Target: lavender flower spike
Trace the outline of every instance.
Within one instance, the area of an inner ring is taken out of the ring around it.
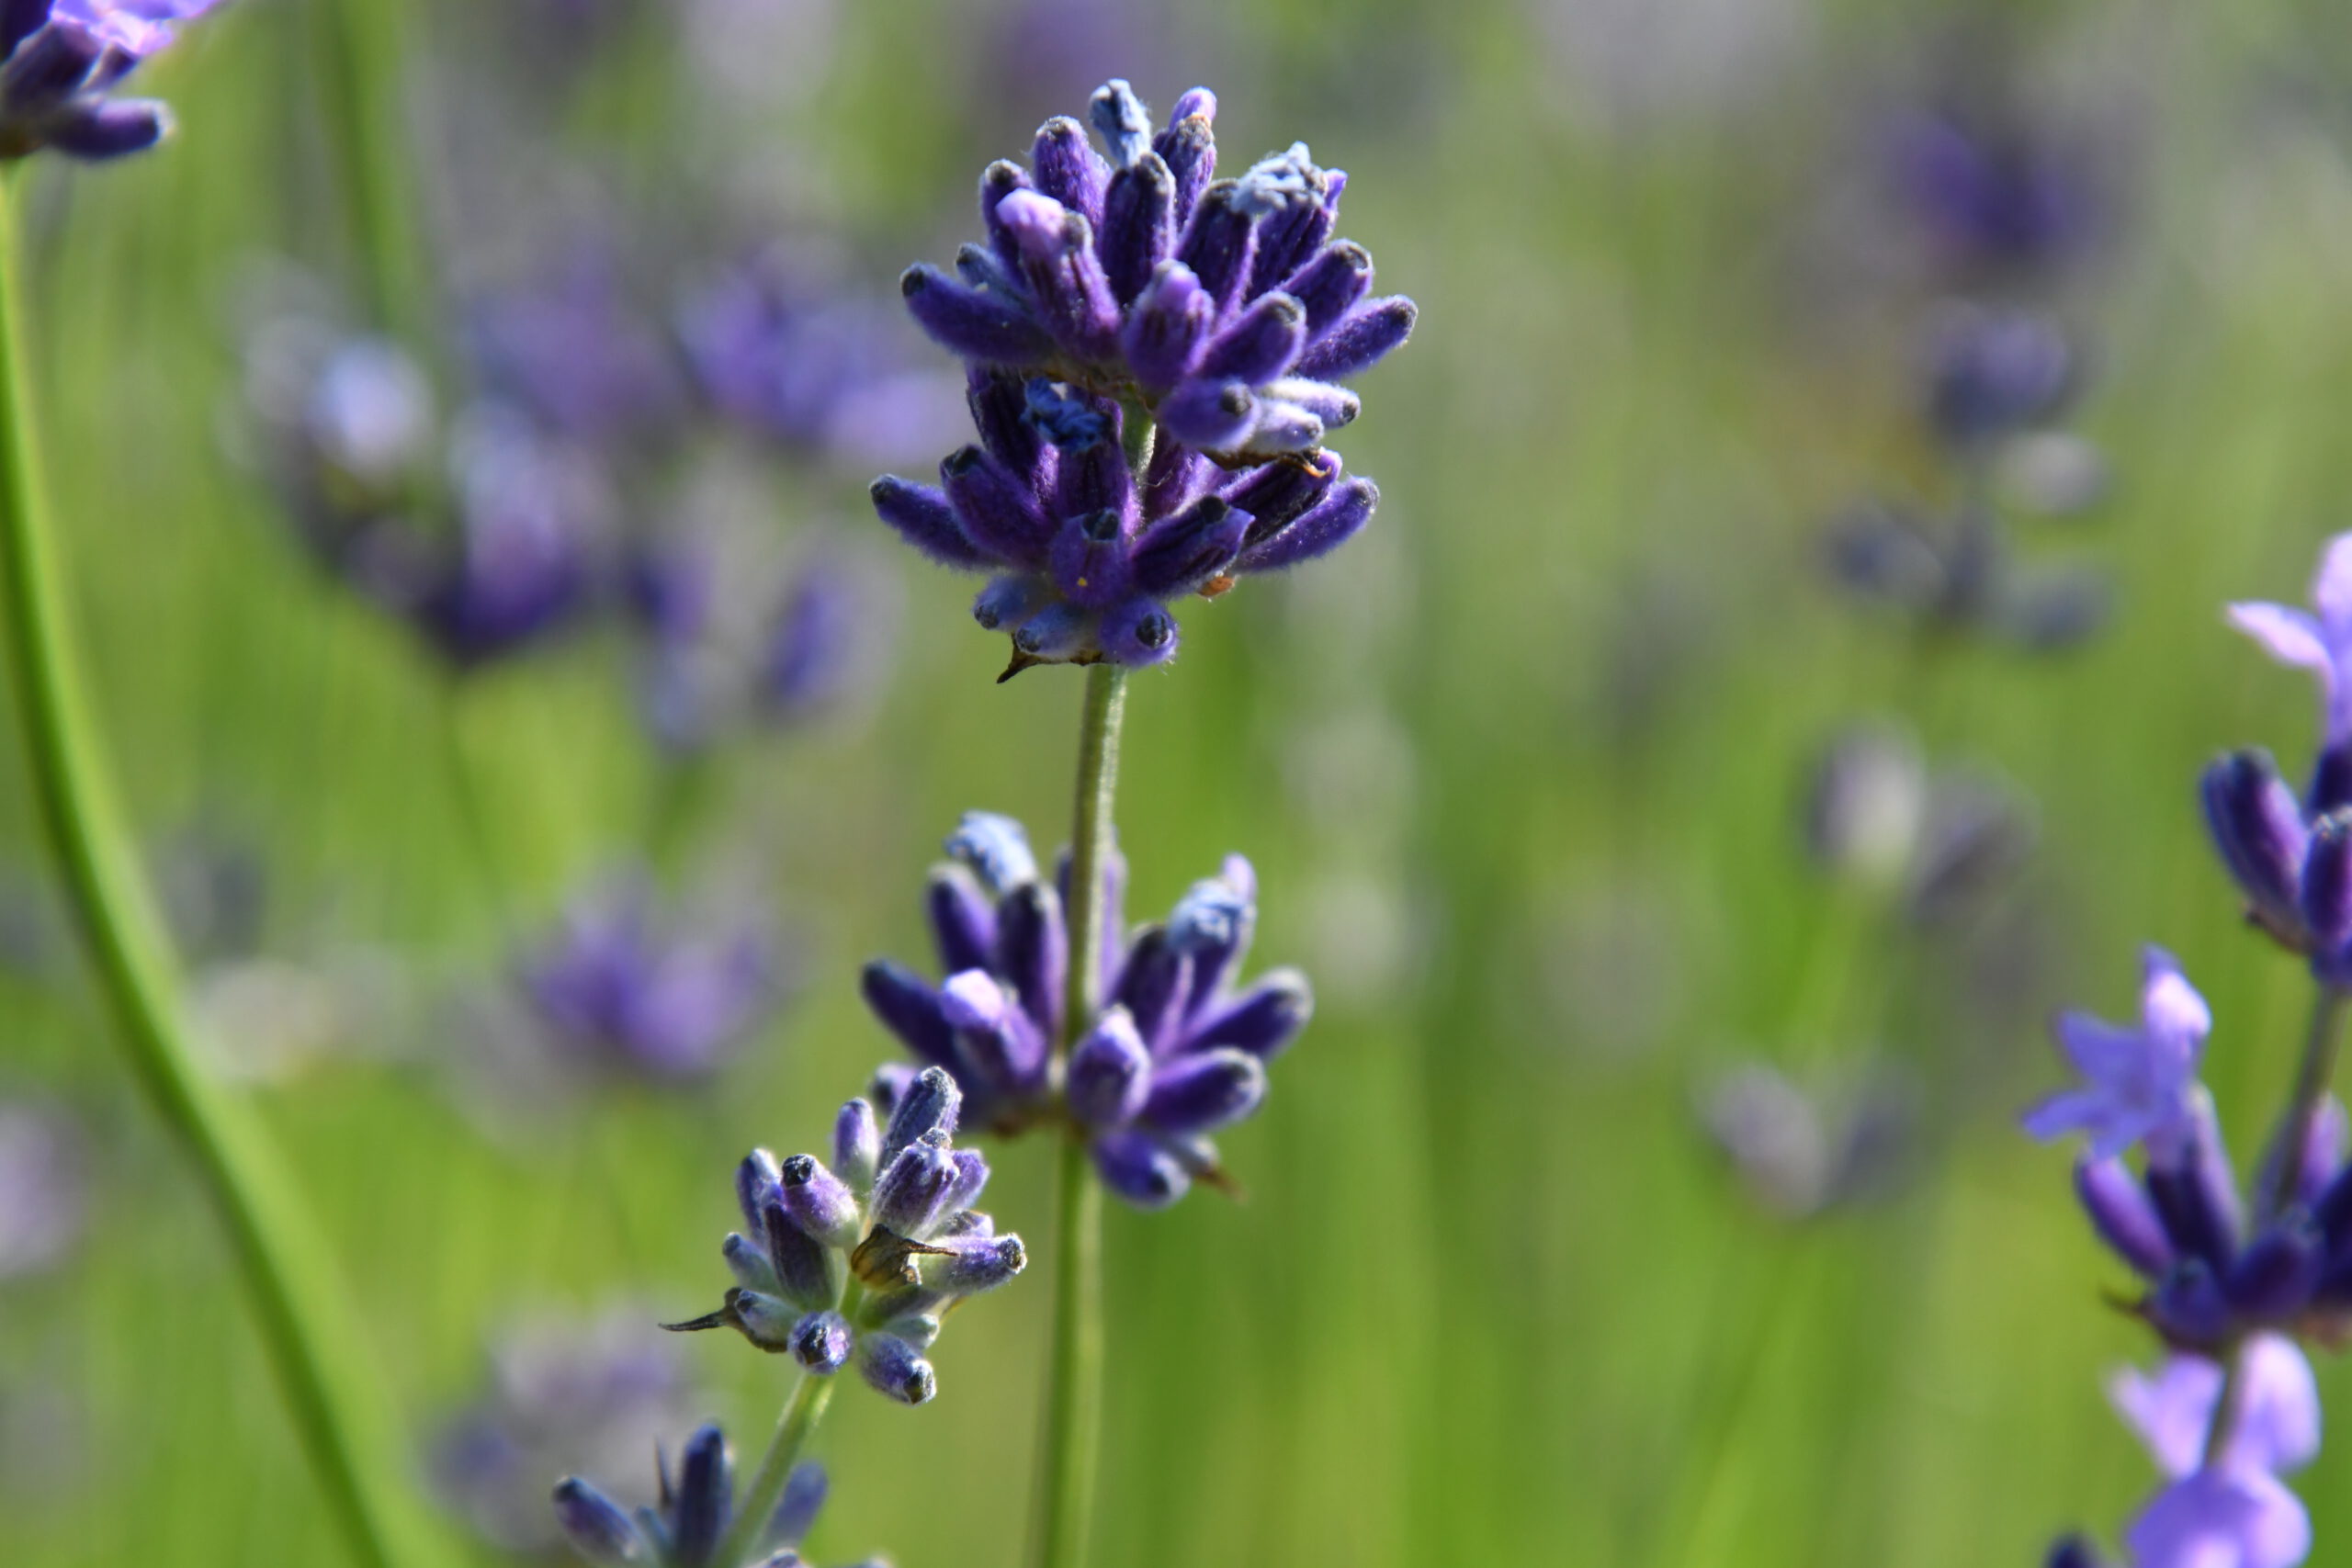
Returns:
[[[2335,752],[2352,741],[2352,533],[2332,538],[2324,550],[2311,590],[2315,614],[2268,603],[2233,603],[2227,611],[2231,624],[2257,641],[2279,662],[2312,670],[2318,676],[2323,700],[2324,749]]]
[[[2046,1142],[2077,1131],[2089,1134],[2093,1158],[2109,1157],[2144,1140],[2165,1141],[2188,1122],[2203,1044],[2211,1024],[2210,1010],[2168,953],[2151,946],[2145,953],[2141,1025],[2136,1029],[2112,1024],[2077,1012],[2062,1015],[2053,1028],[2059,1043],[2085,1083],[2050,1097],[2027,1113],[2022,1123],[2029,1134]]]
[[[684,1446],[674,1472],[665,1457],[656,1460],[660,1506],[628,1512],[587,1480],[569,1476],[555,1487],[553,1500],[558,1525],[581,1558],[602,1568],[639,1565],[659,1568],[802,1568],[796,1550],[809,1529],[828,1494],[827,1477],[821,1465],[807,1461],[793,1469],[770,1522],[751,1542],[752,1556],[740,1563],[721,1562],[719,1549],[728,1535],[735,1507],[731,1455],[720,1428],[708,1424],[694,1431]]]
[[[2137,1568],[2188,1568],[2214,1562],[2244,1568],[2291,1568],[2309,1553],[2312,1531],[2302,1505],[2277,1478],[2309,1463],[2319,1451],[2321,1418],[2317,1390],[2307,1359],[2292,1342],[2275,1334],[2251,1337],[2241,1353],[2244,1388],[2231,1439],[2209,1464],[2203,1450],[2224,1383],[2221,1366],[2200,1357],[2175,1356],[2154,1378],[2128,1371],[2110,1381],[2109,1394],[2123,1418],[2138,1431],[2170,1483],[2139,1516],[2125,1535]]]
[[[17,0],[0,7],[0,159],[22,158],[48,147],[85,161],[107,159],[151,149],[168,133],[172,121],[166,106],[150,100],[111,99],[107,95],[139,62],[172,42],[175,21],[200,16],[215,0]]]
[[[887,1111],[886,1126],[866,1100],[851,1100],[836,1121],[831,1164],[805,1153],[781,1161],[757,1149],[739,1168],[736,1190],[747,1229],[729,1235],[720,1250],[737,1281],[713,1314],[664,1326],[677,1332],[731,1327],[762,1350],[789,1354],[809,1372],[828,1376],[854,1362],[869,1385],[902,1404],[922,1404],[936,1393],[935,1374],[924,1353],[938,1335],[941,1316],[961,1300],[1006,1283],[1026,1266],[1025,1249],[1018,1235],[998,1235],[989,1216],[972,1208],[989,1178],[981,1156],[952,1146],[962,1098],[948,1072],[934,1066],[913,1077]]]
[[[917,265],[901,279],[908,309],[931,337],[967,361],[979,443],[950,455],[934,487],[888,475],[872,491],[877,513],[919,550],[945,566],[1000,572],[974,606],[979,624],[1012,635],[1014,671],[1036,662],[1159,663],[1175,654],[1179,629],[1167,605],[1186,594],[1219,595],[1240,575],[1285,568],[1335,548],[1370,518],[1378,492],[1320,447],[1328,434],[1357,416],[1358,399],[1339,383],[1402,344],[1416,319],[1409,299],[1371,299],[1372,261],[1360,245],[1331,238],[1346,175],[1315,164],[1303,143],[1261,162],[1238,179],[1215,180],[1214,96],[1199,88],[1180,97],[1169,127],[1159,133],[1126,83],[1114,80],[1094,96],[1091,117],[1111,155],[1096,152],[1078,120],[1056,118],[1039,130],[1029,168],[1001,161],[983,173],[979,199],[988,243],[964,248],[956,274]]]
[[[1312,1013],[1312,990],[1296,970],[1273,970],[1246,987],[1235,985],[1256,921],[1255,876],[1247,860],[1230,855],[1217,876],[1195,884],[1162,923],[1125,931],[1114,913],[1104,947],[1104,1006],[1076,1041],[1058,1085],[1051,1070],[1049,1043],[1058,1037],[1069,944],[1059,891],[1043,881],[1020,824],[992,814],[970,813],[946,845],[954,860],[933,871],[927,902],[944,978],[936,986],[898,964],[870,964],[864,985],[870,1008],[916,1058],[954,1077],[966,1122],[1007,1134],[1067,1117],[1087,1131],[1095,1164],[1112,1190],[1140,1208],[1164,1208],[1199,1181],[1226,1179],[1210,1134],[1254,1113],[1267,1091],[1267,1064],[1295,1039]],[[910,1099],[905,1068],[885,1068],[875,1091],[885,1107]]]

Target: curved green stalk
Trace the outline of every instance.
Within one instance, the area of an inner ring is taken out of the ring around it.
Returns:
[[[371,325],[393,335],[430,362],[431,321],[418,318],[428,301],[421,246],[405,171],[400,95],[405,0],[313,0],[311,20],[322,62],[318,80],[331,153],[356,243]]]
[[[371,1568],[424,1561],[422,1525],[390,1484],[407,1468],[390,1439],[385,1410],[299,1197],[250,1111],[204,1076],[186,1030],[170,949],[119,816],[75,664],[59,565],[48,527],[25,367],[22,253],[15,236],[15,180],[0,195],[0,596],[16,706],[44,830],[65,883],[71,908],[146,1099],[174,1134],[221,1224],[303,1448],[356,1561]]]
[[[823,1416],[839,1374],[821,1376],[804,1371],[799,1376],[779,1418],[777,1428],[749,1488],[743,1495],[728,1536],[713,1561],[725,1565],[748,1562],[778,1504],[808,1438]]]
[[[1100,1432],[1103,1345],[1101,1253],[1102,1188],[1080,1131],[1071,1128],[1057,1161],[1054,1321],[1048,1390],[1032,1529],[1031,1562],[1040,1568],[1074,1568],[1083,1561],[1091,1519]],[[1072,836],[1068,919],[1071,937],[1062,1035],[1056,1054],[1064,1059],[1098,1007],[1104,940],[1103,870],[1114,843],[1113,813],[1125,689],[1125,671],[1107,661],[1089,668],[1082,714]]]

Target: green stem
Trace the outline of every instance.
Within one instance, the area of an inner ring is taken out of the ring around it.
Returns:
[[[1102,1190],[1082,1134],[1073,1127],[1065,1137],[1056,1167],[1056,1232],[1053,1339],[1029,1560],[1039,1568],[1076,1568],[1084,1559],[1094,1491],[1104,1352],[1101,1264]],[[1069,886],[1070,956],[1058,1058],[1064,1058],[1099,1007],[1104,941],[1103,869],[1114,842],[1113,812],[1125,687],[1125,670],[1104,662],[1089,668],[1078,758]]]
[[[142,1092],[175,1135],[224,1229],[261,1335],[314,1473],[356,1562],[372,1568],[421,1560],[419,1524],[389,1483],[407,1468],[390,1439],[382,1403],[300,1199],[250,1111],[203,1075],[185,1026],[172,954],[119,811],[74,655],[65,592],[46,519],[25,361],[22,262],[10,189],[0,193],[0,595],[17,709],[44,831],[62,873],[78,931],[91,953]]]
[[[364,270],[366,301],[374,328],[396,336],[430,362],[431,322],[417,315],[425,299],[420,237],[409,197],[400,96],[400,72],[406,56],[402,42],[402,0],[312,0],[322,61],[320,82],[331,150]]]
[[[775,1432],[747,1492],[743,1495],[732,1526],[714,1562],[729,1566],[750,1561],[781,1498],[803,1448],[829,1405],[836,1378],[802,1372],[782,1411]]]

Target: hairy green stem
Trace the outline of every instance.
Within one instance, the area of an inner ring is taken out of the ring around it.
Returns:
[[[775,1432],[748,1490],[743,1495],[727,1538],[714,1561],[728,1565],[747,1562],[758,1548],[808,1437],[826,1413],[838,1374],[822,1376],[802,1371],[782,1411]]]
[[[1038,1568],[1077,1568],[1084,1557],[1092,1506],[1099,1440],[1104,1338],[1102,1304],[1101,1235],[1102,1194],[1082,1133],[1073,1127],[1066,1134],[1056,1166],[1054,1315],[1047,1392],[1033,1519],[1031,1562]],[[1114,807],[1126,675],[1118,665],[1103,663],[1090,667],[1085,689],[1077,770],[1068,913],[1070,952],[1058,1058],[1065,1058],[1099,1007],[1104,942],[1103,872],[1114,844]]]
[[[254,1318],[316,1479],[356,1562],[373,1568],[423,1561],[423,1523],[391,1484],[407,1468],[390,1437],[383,1402],[299,1195],[250,1111],[205,1076],[187,1029],[170,946],[119,814],[75,660],[61,570],[46,517],[25,359],[22,261],[11,183],[0,195],[0,596],[17,713],[44,830],[65,883],[73,914],[148,1102],[173,1133],[224,1230]]]

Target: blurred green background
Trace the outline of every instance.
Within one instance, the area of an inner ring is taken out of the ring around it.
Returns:
[[[1108,1219],[1112,1362],[1098,1562],[1951,1565],[2028,1563],[2063,1526],[2112,1533],[2154,1481],[2098,1380],[2148,1346],[2100,1295],[2125,1283],[2072,1208],[2064,1157],[2016,1134],[2012,1111],[2054,1080],[2041,1021],[2061,1003],[2129,1014],[2141,942],[2174,948],[2217,1011],[2210,1075],[2244,1162],[2284,1089],[2305,997],[2298,967],[2245,933],[2195,814],[2195,770],[2225,745],[2308,753],[2311,696],[2221,625],[2227,598],[2299,599],[2321,539],[2350,519],[2352,56],[2322,6],[1876,6],[1814,0],[1135,5],[447,2],[404,14],[409,176],[453,290],[564,165],[639,239],[691,248],[677,188],[726,189],[786,228],[824,236],[870,292],[968,236],[973,176],[1116,71],[1161,107],[1197,78],[1217,86],[1227,167],[1299,138],[1351,175],[1344,226],[1423,316],[1337,445],[1385,497],[1366,537],[1322,565],[1187,611],[1183,657],[1134,682],[1119,816],[1142,914],[1243,850],[1265,890],[1257,961],[1308,966],[1322,1006],[1261,1115],[1222,1141],[1247,1197]],[[227,843],[260,868],[261,925],[241,961],[299,975],[365,956],[361,998],[277,1055],[251,1089],[310,1190],[364,1325],[420,1442],[483,1389],[485,1340],[522,1314],[641,1303],[645,1323],[708,1309],[741,1150],[810,1146],[888,1048],[854,989],[869,954],[925,960],[920,877],[958,811],[985,806],[1063,833],[1080,678],[1054,668],[994,686],[1002,649],[965,615],[970,584],[909,560],[888,670],[861,713],[731,748],[676,873],[751,874],[800,942],[797,996],[728,1071],[685,1093],[606,1089],[526,1113],[479,1092],[464,1066],[512,941],[631,847],[662,785],[614,635],[589,635],[467,680],[454,768],[439,675],[413,640],[307,567],[232,434],[256,257],[348,268],[308,27],[315,4],[237,0],[151,73],[184,128],[165,152],[116,167],[37,169],[34,306],[50,464],[105,730],[154,864]],[[30,933],[0,974],[0,1094],[71,1116],[91,1195],[77,1246],[0,1284],[0,1557],[14,1565],[337,1562],[211,1222],[141,1103],[55,914],[12,728],[0,744],[0,864]],[[1995,61],[2007,93],[2093,149],[2099,232],[2030,298],[2067,323],[2090,365],[2070,427],[2098,444],[2113,483],[2086,517],[2017,525],[2023,551],[2101,567],[2117,590],[2104,631],[2061,655],[1914,631],[1841,600],[1820,570],[1822,526],[1858,499],[1946,494],[1917,412],[1919,332],[1955,281],[1919,261],[1916,219],[1883,189],[1889,118],[1936,101],[1958,59]],[[1037,1270],[958,1315],[929,1409],[844,1395],[819,1442],[836,1481],[811,1558],[983,1568],[1018,1558],[1048,1314]],[[1799,829],[1805,767],[1842,723],[1905,721],[1934,761],[1995,771],[2033,803],[2034,852],[1967,920],[1921,929],[1879,919],[1807,862]],[[1894,1062],[1917,1089],[1905,1162],[1869,1197],[1796,1221],[1757,1201],[1693,1111],[1715,1074],[1749,1058],[1807,1073]],[[778,539],[876,536],[854,463],[802,459],[763,469]],[[789,1369],[717,1335],[684,1344],[700,1412],[763,1436]],[[1003,1147],[989,1208],[1045,1248],[1046,1146]],[[2352,1443],[2301,1478],[2325,1555],[2352,1528]]]

